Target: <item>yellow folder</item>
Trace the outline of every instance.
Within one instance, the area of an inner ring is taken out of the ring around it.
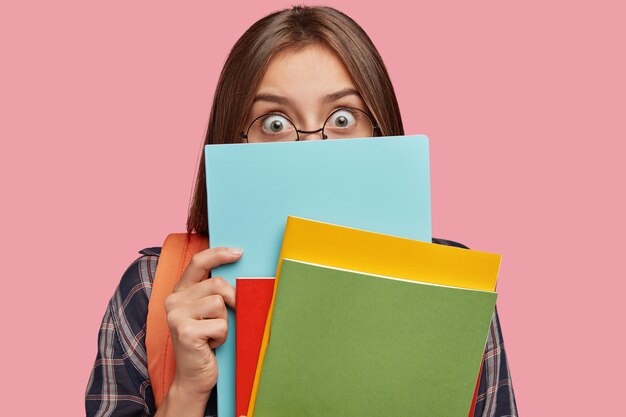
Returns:
[[[381,234],[290,216],[287,220],[280,256],[277,267],[274,297],[278,286],[280,268],[284,258],[354,271],[405,279],[440,285],[489,291],[495,291],[496,283],[501,259],[500,255],[418,241]],[[270,326],[274,303],[273,299],[267,319],[248,411],[248,417],[253,417],[254,407],[264,359],[270,335]]]

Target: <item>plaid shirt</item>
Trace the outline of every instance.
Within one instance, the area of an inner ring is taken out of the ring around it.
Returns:
[[[159,255],[161,248],[149,248],[140,251],[141,257],[131,264],[124,274],[119,285],[109,303],[99,330],[98,351],[86,391],[86,415],[99,417],[114,416],[152,416],[157,412],[147,369],[147,359],[145,345],[145,336],[147,309]],[[518,416],[499,321],[496,308],[493,316],[484,353],[482,371],[474,415],[488,417]],[[207,405],[205,416],[216,417],[216,390],[214,389]],[[440,239],[433,239],[433,243],[464,247],[457,243]]]

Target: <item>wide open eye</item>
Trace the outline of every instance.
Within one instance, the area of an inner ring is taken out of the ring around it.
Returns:
[[[291,124],[288,119],[283,116],[276,114],[271,114],[262,120],[261,124],[263,133],[272,135],[275,134],[280,134],[287,130],[292,129]]]
[[[372,137],[374,129],[371,121],[367,114],[361,110],[356,108],[339,108],[329,116],[324,126],[324,134],[328,139],[361,138]]]
[[[339,130],[346,129],[346,130],[354,128],[357,123],[357,119],[355,113],[347,109],[341,109],[331,114],[325,126],[330,129],[335,129]]]
[[[253,121],[249,128],[247,135],[248,142],[263,142],[286,141],[297,140],[297,134],[293,125],[286,116],[276,113],[268,113],[257,118]]]

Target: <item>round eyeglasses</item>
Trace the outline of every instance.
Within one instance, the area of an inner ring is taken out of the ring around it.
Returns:
[[[301,141],[300,134],[313,134],[320,133],[321,139],[340,139],[373,137],[378,127],[373,122],[369,115],[362,110],[350,107],[340,107],[332,112],[325,121],[322,127],[316,130],[308,131],[297,129],[294,123],[284,114],[274,112],[261,115],[253,120],[245,133],[241,131],[241,138],[250,143]]]

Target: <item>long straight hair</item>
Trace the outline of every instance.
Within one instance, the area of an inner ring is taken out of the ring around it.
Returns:
[[[294,50],[315,44],[326,46],[338,56],[345,66],[370,113],[379,127],[378,134],[382,136],[404,135],[404,131],[396,96],[386,68],[380,55],[366,32],[352,19],[338,10],[328,7],[295,6],[271,14],[254,23],[234,45],[223,67],[216,88],[204,144],[238,143],[242,141],[240,135],[249,116],[255,94],[272,58],[284,50]],[[194,194],[188,211],[187,228],[189,233],[208,234],[208,224],[205,160],[203,152],[197,174]]]

